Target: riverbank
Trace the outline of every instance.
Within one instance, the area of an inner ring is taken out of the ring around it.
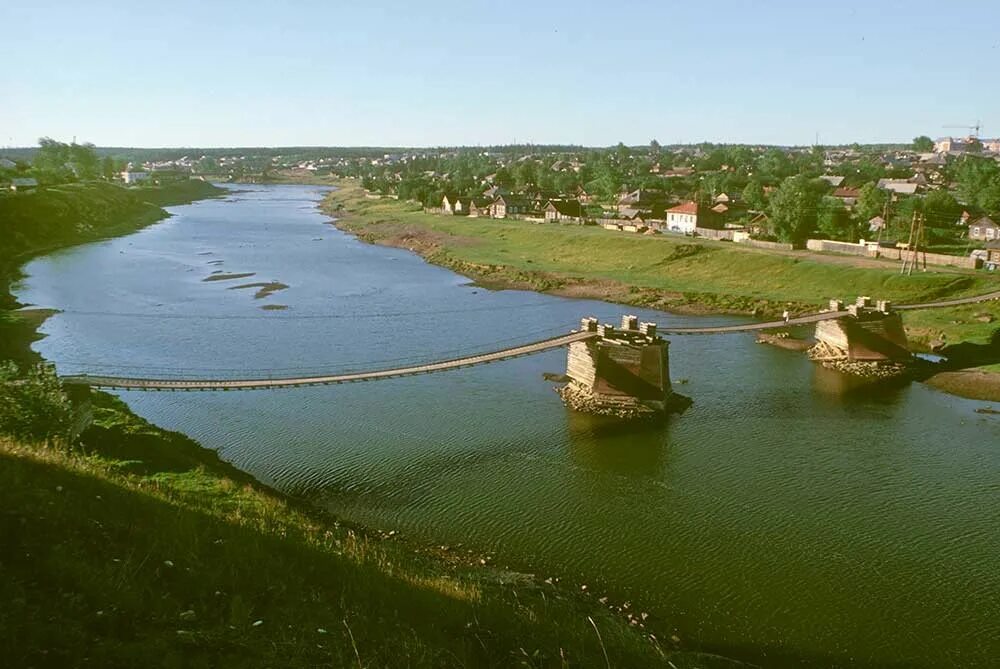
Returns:
[[[762,318],[779,316],[786,308],[794,315],[822,309],[831,297],[848,298],[862,294],[901,303],[915,303],[991,292],[1000,286],[998,277],[984,273],[946,270],[903,276],[894,268],[854,267],[806,255],[775,254],[728,243],[666,235],[651,236],[614,233],[595,227],[453,217],[424,213],[419,205],[388,199],[368,199],[357,181],[340,181],[321,206],[338,227],[370,243],[406,248],[432,262],[468,277],[487,288],[531,290],[575,298],[589,298],[679,313],[748,315]],[[944,309],[907,312],[905,320],[908,337],[914,349],[928,351],[936,341],[988,346],[1000,320],[1000,310],[992,303]],[[1000,392],[989,399],[1000,400]]]
[[[0,562],[5,574],[0,593],[7,605],[0,614],[0,645],[15,666],[64,666],[86,661],[103,666],[162,664],[228,666],[493,666],[528,665],[730,667],[740,663],[687,650],[668,624],[598,598],[579,585],[492,566],[489,556],[443,547],[432,549],[409,542],[397,534],[351,527],[264,486],[182,435],[162,430],[137,417],[113,395],[93,392],[93,424],[72,444],[41,444],[24,437],[0,437],[0,531],[6,539],[0,547]],[[100,195],[108,202],[119,202],[122,219],[87,214],[80,225],[63,227],[50,239],[37,234],[7,258],[11,266],[58,247],[130,232],[162,218],[165,212],[110,191]],[[4,357],[26,364],[40,359],[28,348],[44,315],[39,311],[11,315],[14,299],[7,295],[4,324],[19,337],[4,337]]]
[[[129,189],[103,182],[71,184],[50,187],[31,193],[0,198],[0,221],[5,237],[0,249],[0,359],[13,360],[21,364],[40,360],[28,347],[37,338],[36,329],[49,314],[43,310],[14,311],[20,306],[10,293],[10,285],[20,277],[20,267],[32,258],[65,247],[133,232],[170,216],[162,207],[189,203],[201,199],[223,195],[226,191],[210,183],[198,180],[172,182],[160,187]]]
[[[0,529],[5,539],[0,557],[5,573],[0,593],[7,604],[0,616],[0,641],[12,666],[68,666],[84,657],[98,666],[170,665],[253,666],[474,666],[547,665],[605,666],[605,652],[615,666],[741,666],[722,658],[678,651],[669,631],[652,634],[653,622],[637,611],[620,614],[549,579],[479,564],[481,557],[457,550],[432,552],[413,545],[392,532],[371,532],[341,524],[254,481],[182,435],[165,432],[132,415],[117,398],[95,393],[95,421],[73,450],[0,438]]]

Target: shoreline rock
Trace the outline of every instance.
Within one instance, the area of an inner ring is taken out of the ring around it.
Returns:
[[[674,392],[670,395],[662,407],[654,406],[637,399],[624,397],[620,398],[599,397],[573,383],[569,383],[563,387],[555,389],[567,407],[578,412],[627,420],[649,419],[682,413],[694,403],[690,398]]]

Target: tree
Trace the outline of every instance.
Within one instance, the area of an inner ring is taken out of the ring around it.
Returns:
[[[518,164],[514,171],[515,189],[518,191],[522,191],[532,186],[537,186],[536,164],[532,159],[527,159]]]
[[[103,177],[107,180],[113,180],[118,171],[116,162],[112,156],[106,156],[103,160],[101,170]]]
[[[33,160],[33,167],[37,174],[45,181],[56,183],[71,180],[75,177],[85,179],[94,179],[101,173],[101,164],[93,144],[66,144],[47,137],[39,138],[39,148]]]
[[[856,222],[860,225],[864,225],[873,218],[877,216],[882,216],[885,212],[885,208],[888,201],[888,192],[880,189],[873,183],[868,183],[861,187],[859,195],[854,207],[854,213]]]
[[[914,151],[922,153],[926,153],[931,152],[934,148],[934,142],[930,137],[923,135],[913,138],[912,146]]]
[[[629,148],[625,146],[623,142],[619,142],[615,148],[615,156],[619,163],[620,164],[628,161],[631,156],[631,152]]]
[[[756,170],[766,182],[777,183],[786,177],[790,176],[795,172],[786,153],[779,149],[772,148],[767,150],[756,159]]]
[[[801,243],[816,226],[817,210],[821,190],[817,184],[804,176],[798,175],[784,180],[772,195],[770,202],[770,216],[775,235],[783,242]]]
[[[655,138],[650,141],[650,154],[656,157],[658,157],[661,152],[661,145]]]
[[[96,152],[96,147],[91,143],[77,144],[75,142],[69,145],[69,161],[71,168],[79,179],[94,179],[98,177],[100,173],[100,160]]]
[[[991,212],[1000,212],[1000,165],[992,160],[974,156],[965,156],[955,171],[955,178],[960,199],[969,205],[976,206]]]
[[[817,227],[820,232],[832,239],[837,239],[845,241],[854,241],[855,233],[854,227],[843,201],[838,198],[824,195],[819,201],[817,215]]]
[[[953,228],[961,215],[962,207],[951,194],[943,190],[936,190],[928,193],[925,197],[923,203],[923,209],[927,225],[931,227],[944,228]]]
[[[742,192],[742,199],[744,203],[750,210],[759,211],[765,211],[767,203],[763,185],[760,181],[755,179],[751,179]]]

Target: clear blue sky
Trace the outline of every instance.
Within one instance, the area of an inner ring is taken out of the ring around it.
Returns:
[[[821,143],[907,141],[916,135],[964,134],[941,126],[982,120],[984,136],[1000,135],[1000,2],[920,0],[906,2],[716,1],[492,1],[467,0],[386,2],[217,0],[132,2],[4,0],[0,5],[0,145],[32,145],[42,135],[106,145],[155,146],[405,145],[422,146],[524,142],[596,145],[709,141],[810,144],[818,130]]]

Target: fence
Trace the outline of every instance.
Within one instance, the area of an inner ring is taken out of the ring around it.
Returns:
[[[760,240],[747,239],[739,242],[740,244],[752,247],[771,250],[775,250],[790,251],[795,249],[794,245],[790,243],[786,243],[772,242]]]
[[[830,240],[821,240],[809,239],[806,246],[808,250],[816,252],[830,252],[890,260],[902,260],[905,256],[908,260],[912,257],[910,251],[890,246],[889,247],[864,244],[855,244]],[[932,253],[918,251],[915,255],[915,262],[918,266],[923,264],[971,269],[978,269],[981,265],[981,260],[971,257]]]
[[[733,241],[734,237],[736,231],[731,229],[724,230],[696,227],[695,230],[695,234],[700,237],[711,239]]]

